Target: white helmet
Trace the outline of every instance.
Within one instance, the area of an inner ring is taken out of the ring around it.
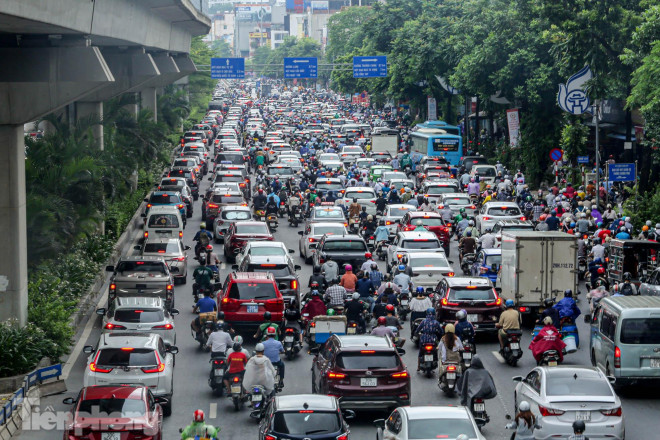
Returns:
[[[258,343],[257,345],[256,343],[255,350],[257,352],[264,352],[265,348],[263,343]]]
[[[358,292],[354,292],[352,295],[352,299],[355,300],[359,300],[360,298],[360,294]]]
[[[519,411],[523,412],[528,411],[529,411],[531,407],[528,401],[521,401],[518,407]]]
[[[475,224],[476,223],[472,220],[469,220],[468,225],[470,226],[474,226]]]

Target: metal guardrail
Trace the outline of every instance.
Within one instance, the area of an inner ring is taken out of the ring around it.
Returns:
[[[16,409],[23,401],[28,391],[33,387],[41,383],[45,380],[61,376],[62,372],[62,364],[57,364],[55,365],[41,368],[29,373],[24,377],[23,386],[14,392],[9,400],[0,410],[0,426],[4,425]]]

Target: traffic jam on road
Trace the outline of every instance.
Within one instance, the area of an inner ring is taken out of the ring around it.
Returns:
[[[636,390],[660,380],[660,299],[653,293],[660,271],[654,267],[657,242],[610,238],[617,226],[598,223],[580,213],[589,196],[578,190],[569,197],[528,189],[523,176],[464,151],[458,127],[432,120],[409,128],[388,111],[350,105],[332,91],[292,88],[273,80],[271,95],[257,99],[253,80],[237,82],[219,81],[205,118],[187,130],[173,153],[172,165],[141,207],[144,227],[124,255],[111,266],[107,300],[97,310],[99,318],[67,385],[77,392],[64,400],[71,415],[64,429],[64,438],[105,440],[194,438],[323,439],[507,439],[567,439],[580,434],[596,439],[652,438],[637,435],[653,424],[659,408],[655,395],[640,400]],[[91,408],[101,408],[90,423]]]

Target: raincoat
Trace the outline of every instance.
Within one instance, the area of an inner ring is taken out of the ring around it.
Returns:
[[[461,400],[461,405],[465,406],[471,403],[473,398],[490,399],[497,396],[497,390],[491,375],[484,367],[479,355],[474,355],[471,365],[462,376],[459,384]]]
[[[257,385],[261,385],[266,388],[268,394],[272,393],[274,388],[276,371],[270,360],[265,356],[257,356],[250,358],[246,366],[243,382],[244,389],[248,390]]]
[[[566,346],[566,345],[561,338],[561,335],[557,329],[552,325],[545,325],[534,338],[530,344],[529,349],[531,350],[534,357],[537,362],[541,359],[542,354],[546,351],[551,350],[558,350],[560,362],[563,361],[563,355],[562,351]]]

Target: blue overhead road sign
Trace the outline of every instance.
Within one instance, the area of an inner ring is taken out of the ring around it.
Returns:
[[[613,182],[632,182],[636,180],[636,163],[615,163],[613,164],[608,164],[608,181]]]
[[[387,56],[373,56],[369,57],[360,56],[356,57],[353,57],[353,78],[387,77]]]
[[[211,78],[216,79],[240,79],[245,78],[245,62],[244,58],[211,58]]]
[[[284,78],[318,78],[318,60],[314,57],[300,57],[302,58],[284,57]]]

